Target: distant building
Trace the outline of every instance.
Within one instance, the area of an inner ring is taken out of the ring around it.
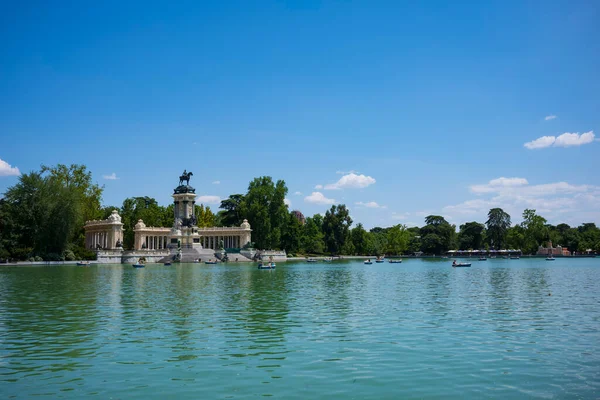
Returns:
[[[305,217],[304,216],[300,211],[296,210],[292,211],[292,213],[301,224],[304,225],[306,221]]]
[[[553,247],[552,241],[548,241],[547,246],[547,247],[540,245],[537,252],[537,255],[544,255],[549,256],[547,255],[558,256],[570,256],[571,252],[565,247],[563,248],[562,246],[558,245],[557,247]]]

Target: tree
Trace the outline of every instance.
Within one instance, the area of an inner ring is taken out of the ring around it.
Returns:
[[[306,218],[306,222],[302,228],[301,247],[306,253],[315,254],[321,254],[324,250],[324,236],[321,229],[323,217],[317,213],[315,216]]]
[[[301,237],[302,225],[301,223],[293,212],[289,212],[286,224],[283,230],[282,241],[282,248],[286,250],[286,252],[291,253],[295,253],[299,250],[301,243]]]
[[[444,247],[443,239],[438,235],[434,233],[427,233],[422,239],[422,243],[421,248],[424,253],[431,254],[440,254],[444,251],[445,245]]]
[[[482,224],[474,221],[472,222],[468,222],[460,226],[459,230],[458,239],[460,249],[482,249],[485,237],[485,226]]]
[[[211,227],[216,226],[216,215],[211,211],[210,207],[206,206],[206,207],[202,204],[195,206],[195,213],[197,220],[197,227]],[[241,223],[236,226],[238,226],[242,223]]]
[[[166,207],[160,206],[155,199],[147,196],[126,198],[123,202],[120,212],[122,219],[124,233],[123,247],[127,249],[132,249],[134,245],[134,240],[135,234],[134,230],[138,220],[142,219],[146,226],[161,227],[171,227],[173,224],[174,216],[173,205]]]
[[[284,201],[288,190],[283,179],[273,183],[272,178],[264,176],[265,177],[256,178],[249,183],[248,191],[242,204],[242,214],[245,214],[253,229],[253,240],[257,248],[266,249],[275,249],[281,247],[281,236],[287,220],[288,214],[288,208]]]
[[[360,255],[369,255],[373,246],[371,242],[371,238],[368,231],[366,231],[361,223],[357,224],[351,231],[351,239],[353,246],[354,252]],[[354,254],[353,252],[349,254]]]
[[[223,210],[218,212],[219,222],[221,226],[239,226],[243,222],[244,216],[244,209],[243,211],[245,196],[241,194],[232,194],[228,198],[221,201],[220,208]]]
[[[544,241],[548,240],[548,231],[546,225],[546,219],[536,214],[534,209],[526,209],[523,213],[523,221],[521,224],[525,231],[525,236],[524,251],[531,254],[536,253],[540,244]]]
[[[521,249],[521,250],[525,248],[525,229],[520,225],[516,225],[508,229],[506,237],[506,246],[510,249]]]
[[[17,184],[9,188],[5,195],[3,207],[3,224],[2,242],[9,241],[11,248],[4,246],[4,253],[9,253],[10,257],[20,259],[31,257],[42,257],[48,260],[62,260],[66,251],[81,253],[84,249],[83,225],[86,220],[98,218],[101,214],[100,204],[102,188],[92,182],[91,175],[84,166],[74,164],[68,167],[60,164],[55,167],[42,166],[41,171],[21,175]]]
[[[488,220],[486,221],[487,231],[487,236],[491,247],[498,250],[506,247],[506,234],[511,225],[511,216],[500,208],[492,208],[488,213]]]
[[[440,254],[444,253],[451,248],[455,246],[455,237],[456,235],[455,226],[450,224],[441,216],[430,215],[425,218],[426,225],[420,229],[422,244],[422,251],[431,254]]]
[[[406,226],[401,224],[399,224],[390,228],[387,232],[387,246],[386,253],[397,255],[403,254],[407,251],[409,247],[409,243],[411,235]]]
[[[327,211],[325,216],[323,219],[323,229],[327,251],[333,254],[339,254],[349,236],[349,229],[353,222],[345,205],[334,205]]]

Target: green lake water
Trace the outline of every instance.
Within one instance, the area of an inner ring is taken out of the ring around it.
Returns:
[[[450,260],[434,261],[411,259],[398,264],[363,265],[361,261],[322,263],[279,263],[275,271],[259,270],[253,265],[149,265],[142,270],[123,265],[32,267],[0,267],[0,398],[78,398],[90,396],[105,399],[187,398],[192,399],[276,397],[286,399],[513,398],[600,398],[600,258],[592,259],[560,259],[550,262],[540,259],[474,261],[471,268],[451,269]]]

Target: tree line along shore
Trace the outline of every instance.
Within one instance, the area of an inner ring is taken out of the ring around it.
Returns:
[[[405,254],[442,255],[453,249],[479,249],[483,250],[520,249],[523,254],[536,254],[539,246],[549,242],[568,248],[574,254],[600,251],[600,228],[591,222],[572,227],[564,223],[553,225],[532,209],[523,210],[522,223],[512,224],[510,215],[500,208],[491,209],[485,222],[470,221],[458,226],[451,224],[442,216],[432,215],[425,217],[423,227],[409,227],[402,224],[366,230],[361,223],[354,225],[348,209],[344,204],[333,205],[323,215],[317,214],[305,218],[298,210],[290,210],[285,201],[288,189],[284,181],[265,176],[252,179],[245,194],[233,194],[222,201],[217,212],[201,204],[196,206],[197,225],[201,227],[220,226],[239,226],[245,218],[252,226],[253,247],[260,249],[284,250],[290,255],[398,255]],[[148,226],[171,227],[173,219],[173,205],[161,206],[154,198],[146,196],[126,198],[120,206],[102,204],[102,196],[104,188],[93,181],[91,173],[84,164],[59,165],[53,166],[41,166],[40,170],[21,175],[17,183],[7,189],[0,201],[0,261],[65,261],[95,258],[95,252],[85,248],[84,221],[106,219],[114,209],[118,210],[124,224],[124,249],[133,249],[134,226],[138,219],[143,219]]]

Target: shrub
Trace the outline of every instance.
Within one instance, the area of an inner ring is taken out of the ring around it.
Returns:
[[[72,261],[76,260],[76,257],[73,251],[69,250],[65,250],[63,253],[63,256],[66,261]]]

